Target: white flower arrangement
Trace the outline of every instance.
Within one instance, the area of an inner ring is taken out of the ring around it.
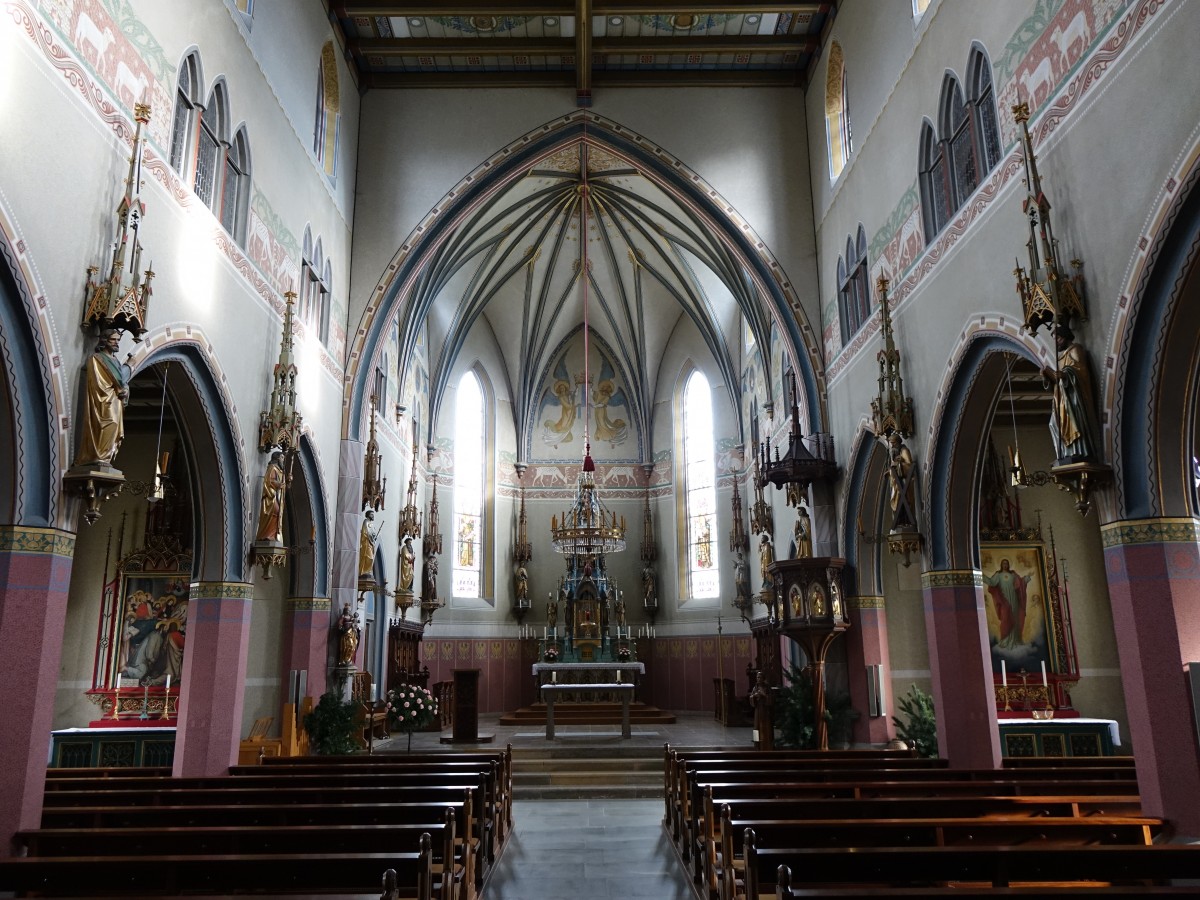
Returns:
[[[386,709],[390,728],[394,730],[412,732],[423,728],[432,723],[437,715],[437,702],[431,693],[425,688],[414,685],[405,685],[388,691]]]

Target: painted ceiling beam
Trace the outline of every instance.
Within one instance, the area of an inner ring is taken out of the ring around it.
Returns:
[[[591,82],[593,87],[790,87],[801,85],[802,73],[795,69],[729,71],[709,70],[609,70],[593,72]],[[572,86],[576,84],[575,73],[570,70],[554,71],[445,72],[373,73],[364,74],[364,88],[371,89],[546,87]]]
[[[372,38],[351,40],[348,47],[358,56],[469,55],[509,56],[516,55],[556,55],[578,53],[576,38],[500,38],[494,39],[456,38],[401,39]],[[722,37],[668,38],[596,38],[591,43],[593,53],[619,54],[774,53],[810,54],[819,48],[816,39],[797,39],[793,37]]]
[[[456,3],[439,2],[432,0],[401,2],[394,0],[349,0],[333,4],[336,15],[346,18],[360,16],[442,16],[495,15],[501,16],[576,15],[576,4],[571,0],[525,0],[515,3],[504,0],[466,0]],[[592,15],[731,14],[794,13],[813,14],[828,11],[831,3],[764,2],[703,2],[699,0],[672,0],[668,2],[647,2],[643,0],[599,0],[591,5]]]
[[[576,107],[581,108],[591,107],[592,103],[592,25],[591,0],[576,0],[575,20],[576,58]]]

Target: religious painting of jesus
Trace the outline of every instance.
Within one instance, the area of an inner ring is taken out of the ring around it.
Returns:
[[[1043,661],[1053,670],[1051,646],[1053,632],[1050,607],[1046,600],[1049,596],[1043,545],[1037,543],[1007,542],[981,545],[980,550],[985,606],[994,672],[999,672],[1001,660],[1005,661],[1009,674],[1020,671],[1039,672]]]

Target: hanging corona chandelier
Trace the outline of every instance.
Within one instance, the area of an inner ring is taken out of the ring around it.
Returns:
[[[587,254],[587,238],[589,191],[587,180],[587,149],[585,144],[581,161],[582,181],[580,185],[580,275],[583,287],[584,390],[584,456],[572,506],[559,517],[552,516],[552,545],[558,553],[587,558],[624,550],[626,546],[624,518],[608,510],[600,499],[595,481],[595,464],[590,453],[590,435],[587,411],[590,385],[588,284],[590,272]]]

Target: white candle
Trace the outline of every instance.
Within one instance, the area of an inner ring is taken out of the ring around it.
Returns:
[[[1044,688],[1048,686],[1047,670],[1045,661],[1043,660],[1041,663],[1042,679]]]
[[[1007,681],[1006,662],[1002,658],[1001,663],[1002,683],[1005,688],[1007,688]]]
[[[118,673],[116,683],[116,692],[119,693],[121,689],[122,685],[122,676]]]
[[[166,677],[165,688],[166,692],[170,693],[169,692],[171,685],[171,676],[169,672]]]
[[[545,641],[547,638],[548,630],[546,626],[544,626],[543,631],[543,640]]]

